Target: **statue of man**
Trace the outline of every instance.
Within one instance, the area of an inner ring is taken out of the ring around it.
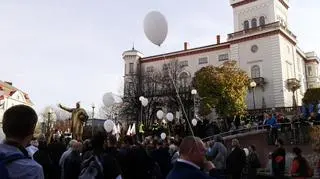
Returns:
[[[71,119],[72,120],[71,131],[73,138],[77,140],[82,140],[83,128],[83,123],[87,121],[88,120],[88,116],[86,112],[83,108],[80,108],[80,102],[77,102],[76,104],[76,108],[68,108],[59,104],[58,106],[62,109],[66,111],[71,113],[72,114]]]

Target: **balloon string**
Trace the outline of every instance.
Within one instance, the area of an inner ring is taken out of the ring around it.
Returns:
[[[178,101],[180,104],[180,105],[182,108],[183,113],[187,120],[187,123],[193,137],[194,135],[194,134],[191,124],[187,115],[183,104],[180,96],[179,93],[178,89],[172,75],[171,70],[170,71],[171,65],[169,64],[167,65],[168,67],[169,76],[172,82],[175,89],[176,94],[178,99]],[[166,59],[165,55],[162,55],[164,59],[164,65],[166,64],[165,61],[166,63]]]

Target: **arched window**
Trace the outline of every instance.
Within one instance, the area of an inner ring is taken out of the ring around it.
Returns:
[[[255,65],[251,67],[251,78],[256,78],[260,77],[260,67],[257,65]]]
[[[257,20],[258,19],[254,18],[251,20],[251,27],[253,28],[257,27]]]
[[[247,20],[245,21],[244,22],[244,30],[250,29],[249,28],[249,21]]]
[[[185,87],[189,85],[189,74],[187,72],[183,72],[179,75],[179,79],[181,86]]]
[[[265,18],[266,17],[262,16],[259,18],[259,25],[261,26],[265,25]]]

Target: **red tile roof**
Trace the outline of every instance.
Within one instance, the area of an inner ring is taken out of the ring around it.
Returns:
[[[2,93],[0,93],[1,94],[0,96],[0,100],[2,100],[7,97],[12,96],[15,92],[19,90],[20,91],[23,93],[27,103],[33,104],[32,103],[29,97],[28,98],[28,94],[22,91],[17,88],[6,82],[4,82],[0,80],[0,91],[4,92]]]

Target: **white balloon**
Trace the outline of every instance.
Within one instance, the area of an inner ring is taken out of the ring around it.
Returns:
[[[192,119],[191,123],[192,123],[193,126],[196,126],[197,124],[197,120],[196,119]]]
[[[141,101],[145,98],[142,96],[141,96],[139,97],[139,101]]]
[[[161,133],[161,135],[160,135],[162,140],[164,140],[166,138],[166,134],[165,133]]]
[[[152,11],[147,14],[144,20],[144,31],[147,38],[154,44],[160,46],[165,40],[167,36],[168,30],[168,26],[167,21],[163,15],[160,12],[156,11]]]
[[[158,110],[156,115],[157,115],[158,120],[159,119],[162,119],[164,116],[164,112],[162,110]]]
[[[114,104],[115,102],[115,100],[112,93],[108,92],[110,93],[105,93],[103,97],[103,104],[106,106],[110,106]]]
[[[169,122],[173,121],[173,117],[174,117],[172,113],[167,113],[166,117],[168,121],[171,121]]]
[[[107,130],[105,131],[109,133],[110,132],[113,130],[115,125],[113,121],[111,120],[106,120],[104,123],[104,129]]]

